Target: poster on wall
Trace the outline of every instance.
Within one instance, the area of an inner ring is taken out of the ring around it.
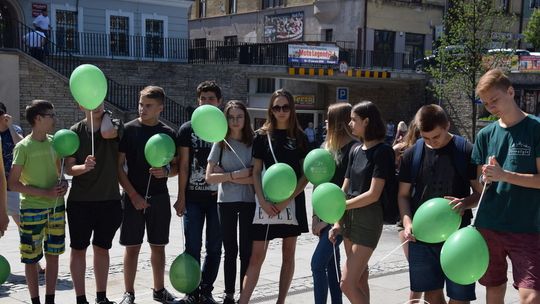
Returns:
[[[337,65],[339,58],[339,48],[336,46],[317,46],[298,44],[288,44],[288,60],[289,64],[328,64]]]
[[[278,42],[299,40],[303,40],[304,24],[304,12],[294,12],[292,13],[265,16],[264,27],[264,42]]]
[[[47,10],[47,4],[45,3],[35,3],[33,2],[31,6],[32,8],[32,17],[34,18],[38,16],[43,12],[41,11]]]
[[[540,56],[520,56],[519,61],[519,71],[522,72],[527,72],[540,73]]]

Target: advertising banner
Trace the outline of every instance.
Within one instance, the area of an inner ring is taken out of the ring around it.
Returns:
[[[317,46],[294,44],[290,44],[288,47],[288,64],[318,64],[337,65],[339,58],[339,48],[336,46]]]
[[[525,72],[540,73],[540,56],[520,56],[519,61],[519,71],[521,72]]]
[[[293,12],[293,13],[265,16],[264,21],[264,42],[279,42],[299,40],[303,40],[304,24],[304,12]]]

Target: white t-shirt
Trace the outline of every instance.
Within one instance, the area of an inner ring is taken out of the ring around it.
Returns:
[[[39,28],[46,31],[49,30],[50,20],[48,16],[46,16],[46,17],[41,14],[34,19],[33,24],[37,26]]]
[[[46,38],[45,37],[45,35],[41,32],[37,31],[33,31],[31,32],[30,32],[24,36],[24,40],[27,46],[30,47],[42,47],[42,39]]]

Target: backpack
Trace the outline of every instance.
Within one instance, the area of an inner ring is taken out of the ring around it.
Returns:
[[[455,145],[457,149],[457,153],[453,153],[453,163],[459,176],[464,179],[468,181],[467,172],[467,153],[466,149],[467,145],[467,140],[463,137],[454,134]],[[414,146],[412,163],[411,170],[411,198],[416,199],[421,199],[414,197],[420,193],[416,189],[416,179],[417,179],[422,160],[424,148],[424,140],[420,137],[416,142]]]
[[[383,222],[386,224],[395,224],[399,221],[400,217],[398,202],[398,196],[399,182],[397,177],[395,174],[391,174],[389,178],[385,182],[384,188],[379,199],[383,210]],[[357,145],[353,151],[353,157],[356,155],[361,146],[362,145]]]

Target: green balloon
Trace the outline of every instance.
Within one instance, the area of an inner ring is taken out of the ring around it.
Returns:
[[[288,165],[284,163],[276,163],[268,168],[262,178],[262,185],[265,196],[270,202],[279,203],[289,198],[293,194],[297,184],[297,179],[294,170]]]
[[[4,256],[0,255],[0,285],[7,281],[6,280],[9,276],[11,272],[10,265],[6,258]]]
[[[78,135],[74,132],[70,130],[65,129],[61,129],[54,134],[52,143],[53,147],[57,153],[61,157],[65,157],[73,155],[77,151],[79,147],[80,143]]]
[[[69,83],[71,92],[75,100],[83,107],[89,110],[95,110],[104,100],[107,93],[107,79],[101,70],[96,66],[89,64],[84,64],[77,67],[71,74]]]
[[[320,149],[315,149],[308,153],[304,160],[303,168],[305,176],[312,184],[317,185],[328,182],[331,180],[334,175],[336,167],[335,161],[330,152],[324,149],[318,148]]]
[[[170,281],[172,286],[178,291],[182,293],[190,293],[196,289],[199,285],[201,278],[201,270],[198,262],[190,255],[186,253],[182,253],[174,260],[170,268],[169,275]]]
[[[414,214],[412,226],[413,233],[417,240],[429,243],[439,243],[444,241],[453,233],[458,230],[461,223],[461,216],[451,208],[453,207],[448,204],[449,200],[442,198],[433,198],[423,203]]]
[[[339,186],[332,183],[323,183],[315,188],[312,195],[312,203],[315,214],[324,222],[332,224],[338,222],[344,215],[346,207],[346,198],[344,193]]]
[[[470,226],[461,229],[451,235],[446,241],[441,249],[440,260],[442,268],[447,277],[455,283],[465,285],[474,283],[484,275],[488,267],[489,261],[489,253],[487,244],[481,234],[473,227]]]
[[[159,133],[154,135],[146,142],[144,151],[146,160],[152,167],[157,168],[167,165],[173,158],[176,150],[176,146],[173,140],[169,135],[163,133]]]
[[[225,137],[227,133],[228,127],[227,121],[223,112],[218,108],[214,106],[210,105],[202,105],[197,108],[193,113],[191,119],[192,128],[197,136],[204,140],[208,142],[217,142],[222,141]]]

